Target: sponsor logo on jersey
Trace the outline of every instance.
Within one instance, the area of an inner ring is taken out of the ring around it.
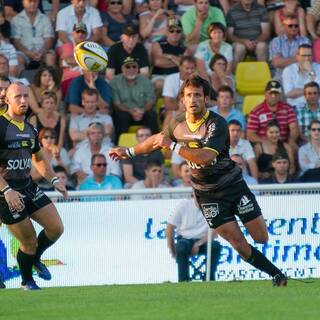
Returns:
[[[22,159],[8,160],[7,165],[7,170],[20,170],[31,169],[32,165],[32,160],[29,158],[25,159]]]
[[[28,133],[17,133],[16,136],[19,137],[26,138],[30,138],[30,134]]]
[[[13,141],[15,142],[10,142],[7,147],[9,149],[19,149],[21,146],[20,141]]]
[[[237,207],[239,214],[243,214],[248,213],[252,211],[254,211],[254,205],[251,199],[249,199],[245,194],[240,200],[239,205],[238,203]]]
[[[201,146],[199,142],[195,141],[191,141],[186,143],[188,148],[195,149],[199,149]]]
[[[204,204],[201,204],[203,214],[205,218],[210,226],[211,227],[213,226],[212,219],[216,217],[219,213],[219,208],[218,203],[208,203]]]
[[[212,122],[208,127],[206,135],[204,140],[204,144],[206,144],[209,140],[210,138],[214,136],[214,133],[216,129],[216,126],[214,122]]]
[[[184,138],[195,139],[200,139],[203,137],[201,135],[197,134],[184,134],[184,136],[183,134]]]

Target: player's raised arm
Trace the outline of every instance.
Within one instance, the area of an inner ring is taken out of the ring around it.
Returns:
[[[163,134],[164,133],[159,133],[151,136],[144,141],[140,143],[133,147],[129,148],[119,146],[111,149],[110,148],[109,155],[112,160],[121,160],[128,159],[140,154],[147,154],[152,152],[153,151],[162,148],[159,146],[155,145],[155,141],[156,141],[158,136]]]

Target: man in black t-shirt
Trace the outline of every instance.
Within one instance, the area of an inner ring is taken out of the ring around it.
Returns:
[[[141,43],[138,43],[139,38],[139,34],[138,27],[134,24],[130,24],[124,28],[121,37],[121,41],[111,46],[108,52],[109,63],[106,72],[106,79],[110,81],[112,80],[114,76],[121,73],[121,68],[125,59],[129,56],[133,58],[137,61],[139,68],[139,73],[148,77],[149,75],[149,62],[147,50],[145,48]]]
[[[208,82],[197,75],[193,75],[183,82],[180,93],[181,99],[187,112],[178,115],[170,124],[166,131],[152,136],[142,143],[128,149],[120,147],[114,148],[109,151],[110,158],[117,160],[131,158],[137,155],[147,153],[160,148],[170,149],[186,159],[191,170],[191,180],[196,199],[210,227],[215,229],[220,236],[227,240],[246,262],[273,277],[273,285],[278,286],[285,286],[287,282],[286,276],[259,251],[248,243],[240,229],[235,216],[238,216],[247,229],[253,240],[259,243],[266,243],[268,239],[267,228],[259,206],[254,196],[243,179],[240,168],[229,158],[229,134],[227,123],[224,118],[213,112],[207,110],[206,106],[209,102],[210,86]]]
[[[57,210],[51,201],[33,181],[30,174],[33,164],[43,177],[50,181],[59,192],[66,198],[67,194],[66,188],[55,175],[48,161],[41,151],[37,131],[24,119],[28,109],[29,97],[29,88],[20,83],[14,83],[9,86],[6,93],[8,109],[0,118],[0,219],[17,239],[21,243],[17,255],[17,259],[22,279],[22,289],[27,290],[35,290],[40,289],[34,281],[32,274],[33,265],[40,277],[45,280],[51,280],[51,274],[44,264],[39,261],[43,252],[53,244],[61,235],[63,231],[63,226]],[[31,219],[35,221],[43,227],[37,238]]]

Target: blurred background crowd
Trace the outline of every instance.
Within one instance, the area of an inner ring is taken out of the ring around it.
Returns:
[[[179,86],[192,73],[197,72],[210,82],[212,89],[208,107],[225,118],[229,127],[232,159],[242,168],[244,178],[249,184],[272,183],[320,182],[320,24],[320,1],[274,0],[88,0],[2,0],[0,10],[0,107],[5,106],[5,90],[10,82],[21,81],[30,87],[30,105],[29,120],[39,131],[40,142],[60,179],[66,183],[69,189],[98,190],[129,188],[152,188],[190,186],[190,170],[186,162],[175,154],[161,150],[118,163],[108,157],[107,152],[113,145],[132,146],[166,127],[172,117],[185,110],[179,100]],[[73,52],[74,46],[85,40],[99,42],[106,50],[110,60],[104,73],[83,72],[74,61]],[[42,188],[50,191],[50,187],[34,168],[32,175]]]

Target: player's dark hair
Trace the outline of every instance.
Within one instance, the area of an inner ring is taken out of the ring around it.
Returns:
[[[204,79],[197,74],[193,74],[187,78],[182,85],[180,89],[180,96],[181,98],[184,94],[184,90],[186,87],[190,87],[203,88],[203,92],[205,97],[211,96],[210,95],[210,93],[211,87],[208,81]]]
[[[313,81],[306,83],[304,86],[304,94],[307,88],[317,88],[318,93],[320,91],[320,87],[318,83],[314,81]]]
[[[236,125],[240,127],[242,129],[243,129],[242,126],[241,122],[235,119],[233,119],[228,122],[228,127],[230,127],[232,125]]]
[[[192,56],[182,56],[180,60],[179,65],[180,66],[185,62],[187,61],[195,64],[196,66],[196,59]]]
[[[91,158],[91,165],[94,164],[95,159],[98,158],[104,158],[102,159],[106,160],[106,158],[104,154],[100,153],[96,154],[93,154]]]
[[[60,80],[57,72],[55,68],[51,66],[43,65],[39,67],[39,68],[36,72],[33,79],[32,83],[37,87],[40,87],[41,83],[41,75],[46,71],[48,71],[51,76],[52,76],[55,86],[58,87],[60,82]]]
[[[234,93],[231,87],[227,85],[224,85],[220,86],[217,92],[218,96],[220,92],[229,92],[232,98],[234,97]]]

